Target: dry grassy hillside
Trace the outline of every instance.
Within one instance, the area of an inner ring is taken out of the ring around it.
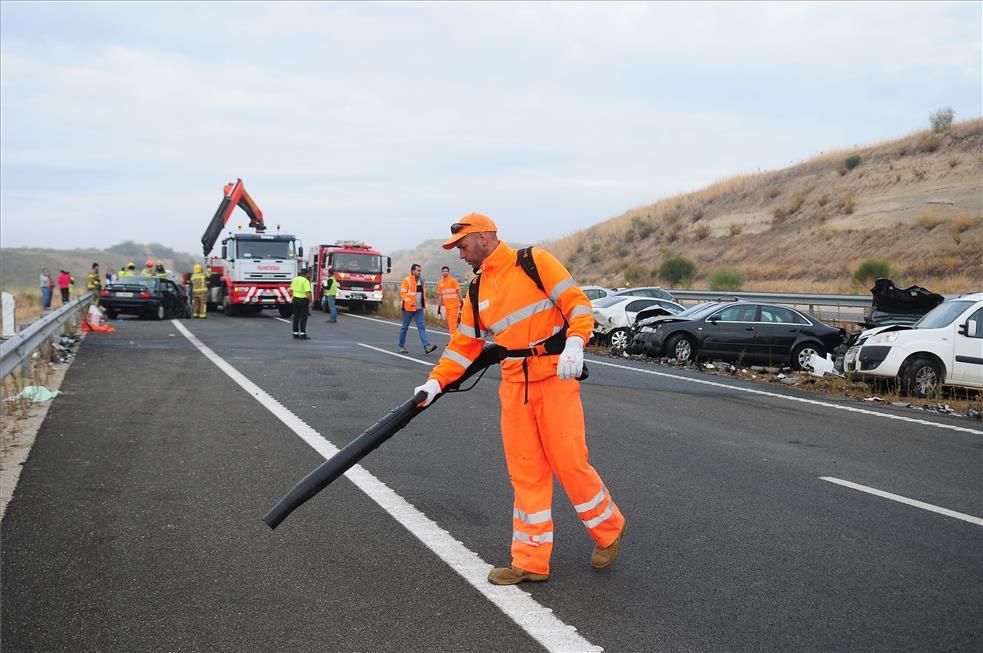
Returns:
[[[730,178],[693,193],[671,197],[636,209],[546,245],[565,262],[579,281],[616,286],[657,282],[660,264],[669,256],[683,256],[696,264],[692,288],[707,288],[710,273],[723,265],[740,271],[746,290],[821,292],[866,292],[851,282],[852,274],[865,259],[886,259],[890,264],[895,282],[905,285],[915,283],[945,294],[983,289],[983,118],[954,125],[947,133],[919,132],[894,141],[826,154],[786,169]]]

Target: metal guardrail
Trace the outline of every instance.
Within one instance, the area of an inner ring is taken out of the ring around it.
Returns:
[[[80,310],[91,301],[94,296],[92,292],[87,292],[49,314],[45,315],[14,336],[0,343],[0,378],[4,378],[24,362],[35,350],[58,330],[76,311]]]

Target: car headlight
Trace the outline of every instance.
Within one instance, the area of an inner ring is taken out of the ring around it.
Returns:
[[[890,332],[880,333],[870,338],[866,344],[875,344],[890,343],[897,340],[899,332],[897,331],[892,331]]]

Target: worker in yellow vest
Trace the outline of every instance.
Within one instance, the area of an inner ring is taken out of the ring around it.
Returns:
[[[310,301],[312,293],[312,287],[310,281],[310,269],[303,269],[291,282],[291,293],[293,301],[293,338],[298,339],[310,339],[306,332],[306,325],[309,313]]]

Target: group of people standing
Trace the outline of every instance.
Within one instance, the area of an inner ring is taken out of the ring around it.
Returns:
[[[47,311],[51,310],[54,292],[56,287],[60,290],[61,302],[63,306],[69,301],[74,289],[75,278],[68,271],[64,270],[60,270],[57,278],[53,277],[48,268],[43,268],[40,274],[40,283],[42,310]]]
[[[306,331],[307,322],[310,312],[313,289],[310,279],[311,273],[310,268],[304,268],[291,282],[293,339],[309,340],[310,338]],[[326,323],[337,323],[336,299],[338,291],[338,281],[335,276],[333,268],[328,268],[328,273],[321,283],[322,309],[329,317]]]
[[[408,353],[406,346],[406,337],[411,321],[416,324],[425,353],[429,354],[436,350],[436,346],[430,343],[426,329],[425,316],[426,293],[422,277],[422,265],[414,263],[411,267],[409,276],[401,282],[401,304],[402,322],[399,337],[399,353]],[[461,293],[459,281],[450,274],[449,266],[442,266],[441,271],[442,276],[438,284],[438,316],[442,311],[448,323],[448,330],[452,334],[456,331],[461,307]]]

